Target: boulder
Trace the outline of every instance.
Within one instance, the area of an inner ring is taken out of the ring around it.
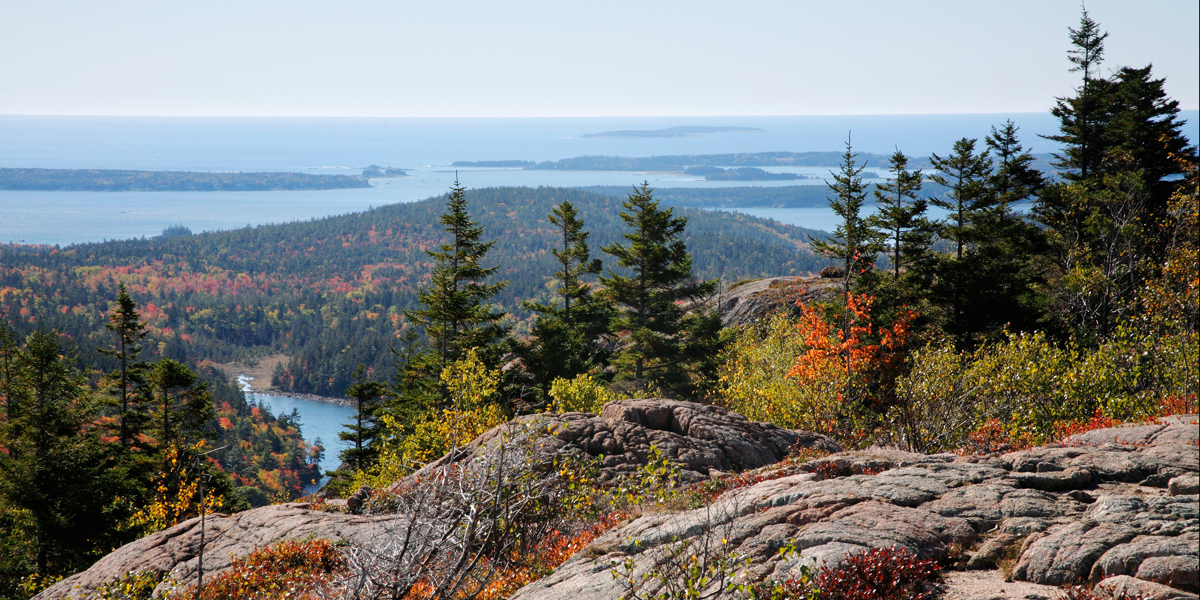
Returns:
[[[843,449],[827,436],[781,428],[768,423],[752,422],[741,415],[715,406],[665,399],[636,399],[609,402],[599,416],[588,413],[545,414],[524,416],[488,431],[458,452],[431,463],[413,476],[420,477],[424,472],[444,467],[446,463],[470,460],[499,437],[523,430],[545,432],[545,441],[563,452],[577,452],[600,461],[598,479],[602,482],[612,482],[646,464],[654,446],[669,460],[679,466],[685,482],[701,481],[719,473],[737,472],[766,466],[781,461],[793,448],[812,448],[836,453]]]

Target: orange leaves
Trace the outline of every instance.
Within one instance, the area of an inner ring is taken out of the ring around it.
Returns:
[[[916,315],[914,311],[904,309],[890,325],[878,327],[871,322],[871,307],[875,299],[865,294],[847,294],[843,327],[836,329],[816,308],[798,303],[802,314],[796,328],[803,334],[805,350],[787,376],[795,378],[811,378],[835,368],[858,374],[870,371],[893,371],[903,359],[905,349],[911,338],[911,324]]]
[[[177,590],[169,598],[195,598],[201,600],[228,600],[294,598],[298,600],[324,598],[333,587],[333,580],[346,571],[346,558],[328,541],[321,538],[302,541],[284,540],[233,561],[229,569],[213,576],[205,582],[203,589],[197,594],[194,589]]]

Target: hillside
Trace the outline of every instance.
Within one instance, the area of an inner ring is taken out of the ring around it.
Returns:
[[[383,377],[391,373],[392,358],[387,349],[403,326],[402,310],[417,306],[417,291],[428,282],[432,260],[423,252],[444,242],[437,218],[444,209],[443,197],[392,205],[363,212],[311,221],[192,235],[78,245],[64,248],[9,246],[0,248],[0,315],[20,330],[42,326],[62,329],[79,346],[83,362],[111,367],[94,349],[104,343],[103,313],[123,282],[142,309],[161,356],[223,362],[281,352],[295,359],[284,376],[293,391],[340,395],[354,367],[362,361]],[[618,213],[623,196],[553,188],[498,188],[468,191],[471,214],[484,226],[484,238],[498,240],[487,259],[510,284],[496,300],[501,309],[512,312],[515,331],[528,331],[520,301],[547,297],[546,279],[554,270],[549,250],[556,242],[545,218],[555,204],[570,199],[591,231],[592,253],[621,236]],[[748,277],[810,274],[829,264],[807,249],[808,230],[737,214],[681,209],[690,219],[685,237],[699,276],[734,281]]]

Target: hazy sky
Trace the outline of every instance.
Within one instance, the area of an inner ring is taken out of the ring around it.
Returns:
[[[882,114],[1030,112],[1048,110],[1054,96],[1068,95],[1079,80],[1066,61],[1068,27],[1078,25],[1080,4],[1073,0],[821,1],[550,1],[538,2],[229,0],[153,1],[3,0],[0,9],[0,114],[292,116],[566,116]],[[1150,63],[1185,110],[1199,106],[1200,9],[1196,0],[1166,1],[1088,0],[1088,11],[1109,33],[1105,70]]]

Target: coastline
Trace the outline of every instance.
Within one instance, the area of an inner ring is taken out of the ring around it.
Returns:
[[[352,407],[356,405],[353,400],[345,398],[324,396],[313,394],[280,390],[276,388],[257,389],[251,388],[243,391],[248,394],[257,394],[287,397],[339,405]]]

